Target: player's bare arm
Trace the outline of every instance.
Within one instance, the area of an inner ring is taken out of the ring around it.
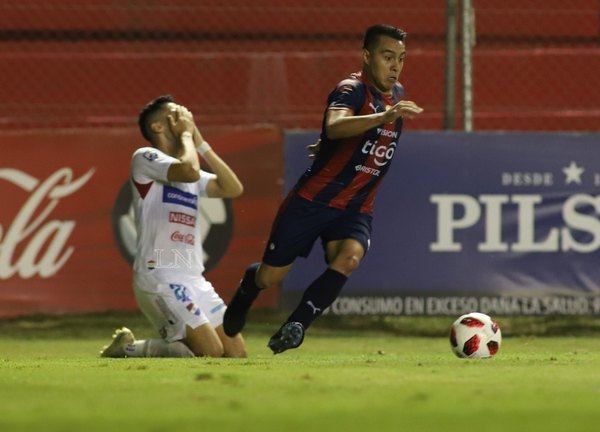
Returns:
[[[243,192],[243,185],[233,170],[214,151],[210,149],[203,154],[203,157],[209,165],[216,176],[216,178],[209,181],[206,188],[207,196],[211,197],[230,198],[234,198],[240,196]]]
[[[385,123],[392,123],[400,117],[413,118],[424,110],[411,101],[401,101],[385,112],[358,116],[355,116],[350,110],[337,108],[328,110],[326,116],[326,132],[329,139],[340,139],[358,135],[363,133],[368,130]]]
[[[178,161],[172,163],[168,170],[167,177],[168,181],[181,182],[196,182],[200,177],[199,171],[200,167],[199,161],[193,139],[193,134],[195,126],[192,120],[184,116],[168,115],[167,119],[172,132],[175,137],[179,142],[180,146],[177,157]]]
[[[211,197],[230,198],[234,198],[240,196],[243,192],[243,185],[231,168],[217,155],[202,135],[197,125],[194,123],[192,134],[193,140],[196,149],[201,155],[204,160],[208,163],[216,177],[208,182],[207,187],[207,196]],[[194,122],[193,115],[185,106],[178,106],[178,116]]]

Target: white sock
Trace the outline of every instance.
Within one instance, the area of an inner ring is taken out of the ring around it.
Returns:
[[[128,344],[125,348],[125,352],[128,357],[159,357],[184,358],[195,357],[194,353],[183,343],[179,341],[169,343],[162,339],[158,339],[141,340],[136,341],[132,344]]]
[[[127,345],[123,348],[127,357],[146,357],[146,352],[148,341],[144,340],[138,340],[133,343]]]

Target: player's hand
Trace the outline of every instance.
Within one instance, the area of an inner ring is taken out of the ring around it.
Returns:
[[[179,118],[186,118],[194,122],[193,134],[195,145],[199,146],[205,141],[200,131],[194,121],[193,113],[185,107],[179,104],[177,111]]]
[[[316,143],[311,144],[306,147],[309,152],[308,157],[311,159],[315,159],[317,156],[319,152],[320,148],[321,139],[317,139]]]
[[[389,123],[396,121],[399,117],[412,119],[418,115],[423,112],[423,108],[419,107],[415,102],[411,101],[406,101],[402,100],[385,112],[383,115],[384,122]]]
[[[176,112],[178,113],[166,115],[171,129],[173,133],[177,136],[181,136],[182,133],[187,132],[193,133],[195,129],[195,125],[192,118],[184,114],[180,111]]]
[[[179,105],[177,109],[178,116],[187,118],[192,121],[194,121],[193,115],[191,111],[184,106],[180,105]]]

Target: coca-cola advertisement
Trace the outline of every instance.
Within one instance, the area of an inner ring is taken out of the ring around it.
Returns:
[[[134,150],[146,145],[135,128],[128,129],[44,130],[13,133],[2,131],[3,153],[0,162],[0,186],[4,200],[0,210],[0,318],[36,313],[62,313],[137,309],[131,286],[136,233],[133,227],[129,178],[130,160]],[[232,166],[246,186],[246,194],[235,200],[201,200],[198,213],[201,230],[195,235],[173,231],[173,241],[191,245],[202,238],[206,257],[206,275],[224,299],[228,300],[246,266],[260,257],[271,219],[281,195],[281,134],[277,129],[266,127],[242,130],[208,131],[206,135],[217,152]],[[194,225],[190,218],[172,214],[174,224]],[[274,307],[276,293],[264,297],[259,306]]]

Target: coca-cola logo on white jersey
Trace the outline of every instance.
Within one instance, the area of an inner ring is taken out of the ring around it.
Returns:
[[[39,179],[18,169],[6,168],[0,169],[0,182],[8,182],[21,188],[28,195],[24,204],[18,211],[12,221],[0,220],[0,279],[8,279],[16,275],[24,279],[36,276],[47,278],[57,273],[66,263],[74,252],[75,248],[68,241],[75,227],[75,221],[52,218],[52,212],[60,204],[61,200],[75,193],[93,176],[95,169],[91,169],[75,180],[72,168],[64,167],[57,170],[45,179]]]
[[[184,234],[178,231],[176,231],[171,234],[171,239],[172,241],[184,243],[193,246],[195,243],[195,236],[192,234]]]

